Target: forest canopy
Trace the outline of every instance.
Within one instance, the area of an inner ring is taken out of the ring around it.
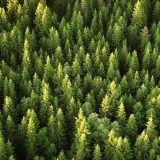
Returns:
[[[160,155],[160,53],[160,0],[154,0],[54,0],[0,0],[0,160],[92,160],[160,160]]]

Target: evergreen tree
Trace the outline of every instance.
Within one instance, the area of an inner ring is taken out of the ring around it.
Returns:
[[[153,12],[153,16],[154,22],[158,23],[160,20],[158,15],[160,14],[160,2],[157,0],[155,4]]]
[[[2,132],[0,132],[0,159],[5,160],[6,159],[6,155],[5,144],[4,138]]]
[[[89,145],[88,138],[87,138],[90,133],[89,131],[89,127],[85,117],[83,114],[83,111],[81,107],[78,114],[78,117],[76,118],[75,127],[75,136],[74,143],[72,145],[72,150],[71,150],[74,154],[75,152],[75,159],[80,160],[85,159],[90,157],[90,153],[89,153],[90,151],[88,147],[89,147]],[[72,156],[74,156],[73,154]]]
[[[26,133],[26,144],[25,142],[26,148],[26,158],[29,159],[33,159],[35,156],[37,152],[37,148],[36,137],[37,133],[36,132],[35,123],[33,117],[30,117],[29,120]]]
[[[7,0],[7,6],[8,12],[7,12],[9,20],[11,21],[9,22],[14,22],[12,21],[16,20],[16,13],[18,6],[18,0]]]
[[[134,50],[132,54],[130,65],[129,65],[133,72],[139,71],[139,63],[138,59],[137,52]]]
[[[14,159],[14,149],[11,142],[10,143],[9,139],[5,145],[6,157],[6,159],[10,159],[8,160],[13,159]]]
[[[4,109],[4,116],[7,120],[7,116],[10,115],[15,119],[16,117],[15,118],[16,114],[16,110],[15,110],[13,102],[11,98],[7,96],[6,96],[4,100],[3,111]]]
[[[123,102],[120,102],[120,104],[118,108],[117,115],[117,120],[122,127],[123,129],[123,127],[126,123],[126,115],[125,108]]]
[[[55,143],[55,139],[56,139],[55,135],[56,129],[55,131],[56,127],[55,129],[56,125],[55,118],[52,114],[49,118],[47,126],[47,131],[49,138],[49,139],[51,143]]]
[[[9,140],[13,143],[15,139],[15,130],[16,126],[14,121],[13,121],[11,116],[9,114],[6,121],[5,130],[5,134],[6,132],[5,136],[7,136],[5,138]]]
[[[85,73],[91,72],[92,63],[90,57],[90,56],[87,52],[83,65],[83,72],[87,72]]]
[[[66,160],[66,159],[65,155],[63,151],[61,151],[58,156],[57,160]]]
[[[41,105],[39,113],[41,118],[41,122],[43,125],[46,124],[49,117],[49,108],[51,104],[51,100],[52,96],[50,95],[51,91],[49,85],[43,81],[42,82],[42,89],[41,93],[42,91],[41,98]]]
[[[55,132],[56,130],[55,134],[56,132],[55,142],[57,150],[58,151],[62,150],[60,149],[65,149],[67,145],[67,141],[65,127],[66,129],[65,119],[61,108],[59,108],[56,115],[56,121]]]
[[[134,10],[132,14],[132,25],[136,25],[138,29],[139,29],[147,24],[147,18],[145,14],[144,6],[143,6],[141,1],[138,0],[135,5],[134,8]]]
[[[7,16],[5,10],[5,9],[0,7],[0,18],[1,20],[0,25],[0,29],[3,30],[7,27]]]
[[[143,160],[148,158],[149,154],[150,146],[149,139],[146,133],[145,135],[145,132],[142,132],[141,135],[138,136],[135,143],[134,149],[134,153],[136,156],[135,155],[136,160]]]
[[[93,155],[93,160],[101,160],[102,156],[102,154],[99,146],[98,143],[95,147]]]
[[[1,39],[0,42],[0,46],[1,56],[3,59],[4,60],[8,63],[9,63],[9,54],[10,56],[9,51],[9,35],[8,34],[4,32],[3,34],[3,32],[1,33],[2,35],[0,39]]]
[[[136,120],[134,114],[131,114],[128,119],[128,121],[126,125],[126,129],[125,131],[126,135],[129,137],[130,143],[131,141],[133,145],[135,141],[137,136],[138,129]]]
[[[156,129],[155,131],[155,126],[153,122],[152,117],[150,117],[146,125],[147,126],[146,131],[147,136],[148,136],[150,142],[152,142],[155,138],[157,134]]]

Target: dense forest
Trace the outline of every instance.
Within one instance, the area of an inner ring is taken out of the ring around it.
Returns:
[[[0,0],[0,160],[160,160],[160,44],[160,0],[154,0],[51,0]]]

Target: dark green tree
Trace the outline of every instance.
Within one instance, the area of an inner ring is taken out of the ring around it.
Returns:
[[[65,128],[66,129],[65,119],[63,113],[62,109],[60,108],[59,108],[56,115],[56,119],[55,132],[56,130],[55,135],[56,133],[55,139],[56,137],[55,142],[57,150],[58,151],[59,151],[66,148],[67,144],[66,132]]]
[[[138,131],[138,129],[136,119],[134,115],[135,114],[131,114],[128,119],[128,123],[127,121],[125,132],[131,143],[134,144],[137,137]]]
[[[160,2],[157,0],[154,7],[153,16],[154,22],[158,23],[160,20],[159,16],[158,16],[160,13]]]

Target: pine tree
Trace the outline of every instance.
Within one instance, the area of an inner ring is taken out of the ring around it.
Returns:
[[[157,0],[155,4],[153,12],[153,16],[154,22],[158,23],[160,20],[159,16],[160,14],[160,2]]]
[[[21,120],[21,124],[18,125],[17,134],[17,138],[16,136],[17,143],[16,148],[15,148],[18,154],[17,155],[21,157],[25,158],[25,144],[24,146],[25,142],[27,129],[27,121],[26,117],[23,117]]]
[[[55,130],[56,136],[55,138],[57,139],[55,139],[57,151],[59,151],[66,148],[67,144],[66,132],[65,127],[66,129],[65,119],[61,108],[59,108],[56,115],[56,123]]]
[[[137,124],[134,114],[131,114],[128,119],[128,123],[127,121],[125,132],[128,137],[130,141],[130,143],[131,141],[133,145],[135,141],[137,136],[138,130]]]
[[[133,72],[133,73],[137,71],[139,71],[139,67],[140,69],[139,64],[137,53],[135,50],[134,50],[132,54],[131,61],[129,65]]]
[[[22,34],[22,30],[21,32],[17,26],[14,26],[12,30],[10,31],[9,38],[10,50],[12,50],[12,52],[15,56],[16,57],[16,61],[19,65],[20,63],[22,58],[22,54],[21,54],[23,50],[23,43]]]
[[[108,139],[106,140],[105,149],[105,153],[104,151],[105,156],[104,154],[105,159],[109,159],[108,160],[113,158],[114,148],[114,144],[116,139],[115,135],[114,130],[111,130],[108,135]]]
[[[120,102],[120,104],[118,108],[117,115],[117,120],[122,127],[123,128],[126,123],[126,115],[125,108],[123,102],[124,101]]]
[[[93,12],[93,5],[91,0],[87,1],[85,0],[81,0],[80,3],[80,10],[82,13],[83,18],[84,16],[84,21],[85,25],[91,24],[90,23],[91,19],[91,15]]]
[[[122,139],[122,137],[117,137],[119,138],[115,138],[115,142],[114,146],[115,144],[114,148],[115,146],[114,150],[115,150],[113,153],[113,160],[119,159],[121,160],[125,159],[129,160],[132,159],[132,154],[131,150],[130,145],[127,138]]]
[[[123,32],[121,26],[116,22],[113,26],[113,30],[112,39],[113,47],[114,47],[117,48],[115,47],[120,47],[120,45],[123,39],[123,35],[124,37]]]
[[[101,160],[102,158],[102,154],[99,146],[98,143],[95,147],[93,155],[93,160]]]
[[[137,123],[138,131],[143,128],[141,127],[144,127],[144,112],[143,114],[144,108],[141,102],[137,102],[133,107],[133,112],[135,116],[136,121]]]
[[[37,133],[36,132],[35,123],[33,117],[30,117],[29,120],[27,128],[26,136],[26,140],[25,144],[26,148],[26,158],[29,160],[29,159],[33,159],[35,156],[37,152],[37,148],[36,137]]]
[[[48,120],[47,129],[47,134],[48,132],[49,139],[51,143],[55,143],[55,138],[56,140],[55,134],[56,130],[55,126],[56,127],[55,117],[52,115],[51,115]]]
[[[51,83],[52,81],[51,75],[52,75],[54,71],[53,72],[53,67],[52,67],[50,58],[51,57],[47,56],[45,65],[44,66],[44,71],[43,78],[46,83]]]
[[[132,14],[132,25],[136,25],[138,29],[139,29],[144,26],[147,25],[147,18],[145,14],[144,7],[142,4],[142,2],[138,0],[135,5],[134,8],[134,10]]]
[[[36,33],[39,32],[38,36],[39,34],[39,39],[41,35],[42,36],[44,35],[42,34],[43,32],[42,26],[43,28],[42,20],[43,14],[45,7],[45,3],[43,0],[39,2],[35,12],[35,18],[34,23],[36,27],[35,28]]]
[[[12,22],[16,20],[16,13],[18,6],[18,0],[7,0],[7,5],[8,13],[7,11],[8,17],[10,22]]]
[[[49,108],[51,104],[51,100],[52,98],[51,94],[51,90],[49,86],[50,85],[44,82],[46,81],[42,81],[42,85],[41,98],[41,102],[40,102],[41,104],[39,114],[41,118],[41,122],[43,125],[46,124],[49,117]]]
[[[66,160],[66,159],[65,155],[63,151],[61,151],[58,156],[57,160]]]
[[[98,32],[98,25],[99,27],[98,21],[98,17],[97,10],[95,10],[93,14],[93,18],[91,24],[91,29],[92,29],[94,34],[97,34]]]
[[[76,118],[75,127],[75,136],[74,143],[72,145],[72,151],[71,149],[72,153],[76,153],[75,154],[75,159],[80,160],[85,159],[90,157],[89,148],[88,149],[89,145],[88,138],[87,138],[90,133],[89,131],[89,127],[85,117],[83,114],[83,111],[81,107],[78,114],[78,117]],[[74,156],[73,154],[71,155]]]
[[[149,155],[150,145],[149,139],[147,135],[147,133],[146,135],[144,131],[137,137],[134,147],[134,154],[136,155],[135,159],[136,157],[136,160],[143,160],[147,159]]]
[[[118,68],[119,64],[118,66],[118,60],[116,56],[116,54],[111,53],[109,59],[109,65],[107,73],[107,76],[106,76],[109,81],[112,81],[116,79],[116,78],[119,79],[120,77],[119,78],[120,74]],[[116,49],[115,52],[117,51]]]
[[[157,135],[157,131],[156,133],[155,127],[156,127],[153,122],[152,117],[149,117],[149,119],[146,125],[147,126],[146,131],[146,133],[148,137],[150,142],[152,142],[155,138]]]
[[[25,67],[30,71],[31,67],[31,59],[30,58],[31,50],[27,39],[25,39],[24,46],[24,50],[23,57],[22,66]]]
[[[6,159],[6,155],[5,144],[4,138],[2,132],[0,132],[0,159],[5,160]]]
[[[49,139],[47,135],[47,131],[46,127],[42,128],[41,128],[37,134],[36,140],[36,144],[38,149],[38,155],[43,155],[41,156],[47,157],[48,155],[47,156],[47,151],[50,145]]]
[[[14,118],[15,121],[16,116],[15,118],[16,114],[16,110],[15,110],[13,102],[11,98],[7,96],[6,96],[4,100],[3,110],[4,112],[4,116],[7,120],[7,116],[10,115]]]
[[[10,160],[11,158],[14,159],[14,149],[11,142],[10,143],[9,139],[5,145],[6,156],[7,157],[5,158]]]
[[[102,117],[107,117],[105,116],[109,117],[107,116],[111,114],[111,113],[110,109],[111,110],[109,99],[109,96],[106,94],[102,101],[101,105],[102,109],[101,107],[100,112]]]
[[[63,92],[63,96],[65,101],[68,102],[72,96],[73,93],[72,84],[68,75],[64,75],[66,76],[63,78],[61,89]]]
[[[37,58],[35,61],[35,67],[34,65],[35,72],[39,77],[40,78],[44,77],[43,76],[44,70],[43,58],[42,53],[39,57],[38,55]]]
[[[9,35],[8,34],[4,32],[4,34],[2,31],[2,36],[0,38],[0,46],[1,56],[3,59],[4,60],[8,63],[9,63]]]
[[[87,52],[83,65],[83,72],[87,72],[85,73],[91,72],[92,63],[90,57],[90,56]]]
[[[0,29],[3,30],[7,27],[7,16],[5,10],[5,9],[0,7],[0,18],[1,20],[0,25]]]
[[[13,121],[11,116],[9,114],[6,120],[5,131],[6,131],[5,134],[6,132],[5,136],[7,136],[5,138],[9,140],[13,143],[15,139],[15,130],[16,126],[14,121]]]
[[[139,40],[139,31],[135,23],[134,25],[130,25],[128,28],[128,37],[127,35],[128,39],[128,40],[132,50],[137,50],[137,48]]]

